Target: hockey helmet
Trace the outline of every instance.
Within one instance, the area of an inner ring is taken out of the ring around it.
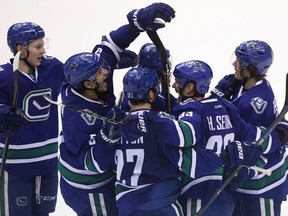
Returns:
[[[7,42],[10,49],[12,53],[17,53],[16,46],[19,45],[19,44],[27,48],[29,44],[30,43],[35,40],[40,38],[44,38],[45,37],[45,33],[43,29],[37,24],[30,22],[24,22],[22,23],[17,23],[12,25],[9,29],[7,35]]]
[[[96,72],[100,70],[101,68],[105,68],[109,73],[110,71],[110,67],[104,59],[95,53],[84,52],[82,53],[76,54],[72,56],[65,62],[64,67],[64,73],[67,80],[69,84],[73,86],[76,89],[83,89],[84,87],[83,85],[84,81],[89,80],[92,82],[96,83],[97,81],[96,76]]]
[[[145,100],[147,99],[149,90],[154,89],[155,89],[158,94],[159,92],[159,82],[156,74],[152,69],[143,67],[136,67],[138,68],[133,68],[128,71],[125,75],[123,79],[123,88],[125,96],[129,99]]]
[[[190,61],[184,62],[177,65],[176,66],[173,72],[174,77],[179,81],[179,88],[181,89],[190,81],[194,81],[196,85],[196,90],[198,94],[204,94],[208,92],[211,81],[213,74],[212,70],[208,64],[202,61],[196,60],[192,60]]]
[[[141,48],[139,52],[139,58],[138,63],[139,67],[147,67],[152,69],[157,75],[161,75],[163,70],[163,62],[160,53],[156,47],[153,43],[145,43]],[[172,67],[172,63],[170,54],[168,49],[166,49],[166,54],[169,67],[168,69],[170,69]]]
[[[239,60],[240,60],[242,65],[241,64],[242,69],[247,69],[245,68],[249,65],[253,65],[257,70],[257,75],[265,75],[267,72],[273,61],[273,52],[271,48],[266,42],[258,40],[251,40],[241,43],[235,50],[235,54]]]

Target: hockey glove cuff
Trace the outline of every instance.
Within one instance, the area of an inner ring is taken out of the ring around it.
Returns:
[[[260,157],[263,152],[263,148],[259,145],[245,142],[235,141],[234,141],[227,145],[227,146],[224,152],[220,156],[223,162],[227,167],[231,168],[235,167],[239,165],[242,165],[250,167],[255,165],[257,161]]]
[[[138,55],[134,52],[130,50],[124,50],[120,55],[120,59],[116,67],[117,69],[121,69],[126,68],[133,67],[137,66],[138,60]]]

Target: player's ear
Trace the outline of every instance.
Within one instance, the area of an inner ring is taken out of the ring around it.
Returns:
[[[95,88],[95,84],[88,80],[86,80],[86,82],[85,80],[83,84],[85,88],[90,89],[94,89]]]
[[[194,83],[190,82],[188,83],[187,83],[184,89],[185,94],[189,95],[194,94],[194,93],[196,90],[196,85],[195,87]]]
[[[155,91],[151,89],[150,91],[149,89],[148,98],[147,96],[148,101],[152,103],[156,101],[156,99],[157,95]]]

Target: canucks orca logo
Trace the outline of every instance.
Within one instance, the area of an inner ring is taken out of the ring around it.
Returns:
[[[81,116],[83,118],[87,125],[94,125],[96,121],[96,117],[92,115],[86,114],[88,113],[82,113]],[[90,110],[86,109],[84,110],[92,113]]]
[[[254,97],[256,98],[252,98],[250,103],[253,108],[257,114],[262,114],[265,110],[268,103],[261,98],[259,97]]]

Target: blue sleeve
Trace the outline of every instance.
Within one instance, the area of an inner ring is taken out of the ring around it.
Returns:
[[[200,133],[201,128],[199,127],[194,127],[194,125],[196,125],[199,120],[199,116],[195,115],[193,116],[185,115],[182,119],[178,121],[168,114],[164,112],[159,112],[158,115],[154,115],[157,122],[157,135],[160,140],[168,144],[179,147],[189,147],[193,146],[200,137],[201,131]],[[169,131],[169,133],[166,132]]]
[[[140,34],[141,33],[137,32],[131,28],[129,24],[128,24],[121,26],[121,27],[114,31],[111,31],[110,34],[111,39],[113,40],[116,45],[122,49],[124,49],[128,47]]]
[[[207,150],[196,149],[192,148],[184,148],[182,149],[183,153],[183,160],[181,166],[181,170],[187,175],[193,178],[196,178],[207,174],[210,173],[223,166],[223,163],[220,158],[215,152]]]

